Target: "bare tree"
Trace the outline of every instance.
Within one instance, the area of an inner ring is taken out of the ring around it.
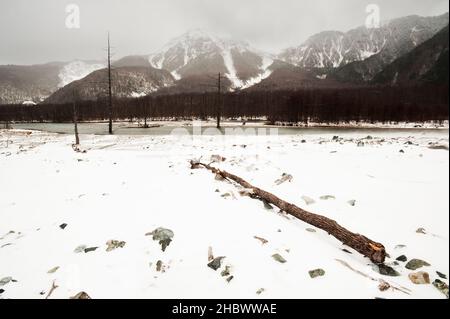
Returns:
[[[78,118],[76,100],[77,98],[76,93],[74,88],[73,91],[73,121],[74,125],[75,141],[75,145],[79,145],[80,143],[78,131],[78,124],[77,126]]]
[[[108,54],[108,81],[109,107],[109,134],[113,134],[112,127],[113,108],[112,103],[112,94],[111,75],[111,60],[110,41],[110,36],[108,31],[108,46],[107,50]]]
[[[219,71],[218,76],[218,89],[217,106],[217,128],[220,129],[221,110],[222,109],[221,102],[221,74]]]

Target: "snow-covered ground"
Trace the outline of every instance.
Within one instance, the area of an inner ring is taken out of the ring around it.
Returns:
[[[73,136],[17,130],[0,130],[0,298],[46,298],[53,283],[58,287],[51,292],[50,298],[68,298],[84,291],[93,298],[446,298],[433,284],[414,285],[407,276],[412,272],[427,271],[432,282],[438,278],[437,271],[449,276],[449,152],[444,149],[431,149],[430,145],[448,146],[448,130],[405,134],[398,132],[368,137],[354,132],[340,132],[338,139],[331,134],[220,137],[216,136],[177,137],[173,136],[81,136],[81,147],[86,153],[75,152],[72,148]],[[385,262],[401,274],[397,277],[384,276],[374,271],[370,261],[322,231],[268,207],[261,202],[239,194],[238,186],[217,179],[205,169],[191,170],[188,161],[195,158],[209,163],[212,154],[227,158],[224,162],[214,164],[309,211],[328,216],[347,228],[384,244],[390,256]],[[170,229],[175,234],[165,251],[147,234],[159,227]],[[430,264],[415,271],[405,269],[405,262],[393,263],[399,255],[425,260]],[[336,259],[376,279],[381,278],[395,287],[402,287],[408,294],[395,290],[379,291],[379,283],[349,269]],[[209,246],[214,257],[225,256],[219,269],[215,271],[207,266]],[[124,241],[125,245],[111,251],[106,250],[108,240]],[[292,175],[292,180],[278,185],[274,182],[284,173]],[[308,272],[320,268],[326,273],[312,279]],[[74,253],[81,245],[98,248],[93,251]],[[273,256],[278,254],[287,261],[281,264]],[[220,275],[228,265],[228,274]]]

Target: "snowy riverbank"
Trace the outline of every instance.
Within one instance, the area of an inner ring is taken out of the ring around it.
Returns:
[[[179,138],[174,136],[81,136],[81,147],[86,153],[73,152],[73,136],[17,130],[13,131],[0,130],[0,282],[0,298],[46,298],[54,281],[57,287],[49,298],[69,298],[83,290],[93,298],[410,298],[446,298],[433,284],[416,285],[407,277],[411,272],[426,271],[432,281],[440,278],[436,271],[449,276],[449,170],[448,131],[393,133],[368,136],[352,132],[335,134],[219,137],[205,136]],[[207,170],[190,170],[188,160],[201,158],[208,163],[212,155],[221,155],[227,159],[216,165],[307,210],[330,217],[345,227],[384,244],[390,256],[387,263],[401,275],[394,278],[376,273],[369,261],[322,231],[267,207],[260,201],[240,196],[235,185],[217,180]],[[165,251],[148,234],[159,227],[170,229],[175,234]],[[379,291],[379,283],[352,271],[337,259],[370,276],[407,289],[409,295],[397,290]],[[430,264],[414,271],[405,268],[406,262],[394,262],[400,255],[424,260]],[[212,247],[214,257],[225,256],[218,271],[208,267],[208,247]],[[278,185],[274,182],[284,173],[292,175],[292,180]],[[309,270],[324,269],[325,275],[311,278]],[[124,242],[124,246],[107,251],[109,240],[117,240],[109,245]],[[273,257],[276,253],[287,262]]]

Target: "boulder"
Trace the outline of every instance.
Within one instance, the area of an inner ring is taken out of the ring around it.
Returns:
[[[410,273],[408,276],[412,283],[413,282],[415,284],[430,284],[430,278],[428,273],[427,272],[419,271],[421,272],[414,273]]]

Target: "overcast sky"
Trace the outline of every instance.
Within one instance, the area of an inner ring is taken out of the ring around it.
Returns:
[[[336,30],[345,31],[364,24],[366,19],[366,6],[371,3],[379,4],[381,12],[381,20],[386,20],[412,14],[427,16],[441,14],[448,11],[449,4],[448,0],[380,0],[376,1],[352,0],[156,0],[0,0],[0,64],[29,64],[78,59],[103,59],[106,43],[106,32],[110,30],[116,58],[132,54],[147,54],[157,50],[172,38],[181,34],[190,29],[199,28],[222,34],[228,34],[234,38],[247,41],[257,48],[275,53],[288,46],[298,45],[311,35],[324,30]],[[66,27],[66,5],[76,3],[80,9],[80,29],[70,29]]]

